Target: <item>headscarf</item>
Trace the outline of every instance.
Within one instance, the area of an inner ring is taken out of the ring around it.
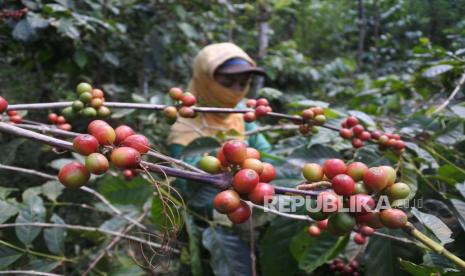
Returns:
[[[193,77],[189,86],[189,91],[196,96],[199,106],[217,107],[234,108],[245,96],[251,88],[248,86],[241,92],[231,90],[223,86],[216,81],[214,77],[215,70],[226,61],[233,58],[240,58],[249,62],[252,66],[256,66],[255,62],[240,48],[232,43],[219,43],[209,45],[202,49],[194,60],[193,69]],[[237,139],[244,139],[243,135],[244,131],[244,123],[242,114],[208,113],[203,112],[198,114],[196,118],[178,118],[177,122],[173,125],[167,139],[167,144],[175,144],[186,145],[196,138],[204,136],[215,136],[220,131],[227,131],[232,129],[236,131],[241,135]]]

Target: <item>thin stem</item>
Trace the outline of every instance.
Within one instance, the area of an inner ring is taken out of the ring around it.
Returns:
[[[313,190],[317,188],[329,188],[332,186],[331,182],[327,181],[318,181],[320,182],[306,183],[300,184],[295,187],[299,190]]]
[[[247,131],[243,134],[246,136],[249,136],[257,134],[263,132],[279,130],[298,130],[300,126],[289,124],[285,125],[271,126],[266,126],[258,128],[253,130]]]
[[[251,262],[252,276],[256,276],[257,275],[256,266],[255,244],[254,228],[253,217],[253,211],[252,209],[252,214],[250,215],[249,222],[249,229],[250,249],[250,254]]]
[[[459,167],[442,155],[438,153],[432,148],[425,145],[423,145],[423,148],[429,152],[430,154],[434,155],[448,164],[452,166],[463,173],[464,175],[465,173],[465,169]]]
[[[57,274],[51,273],[41,272],[30,270],[3,270],[5,271],[0,271],[0,274],[5,274],[9,275],[14,274],[31,275],[50,276],[64,276],[61,274]]]
[[[433,113],[433,114],[438,113],[445,108],[456,95],[460,90],[461,88],[465,83],[465,72],[464,72],[461,77],[458,84],[457,85],[451,94],[447,99],[447,100],[443,102],[440,106],[437,107]]]
[[[249,204],[254,208],[260,209],[264,211],[264,212],[268,212],[279,216],[284,217],[291,219],[300,220],[311,222],[313,222],[315,221],[308,216],[304,215],[297,215],[285,213],[280,212],[276,210],[267,208],[263,206],[254,204],[250,202]]]
[[[65,258],[67,257],[62,257],[39,252],[33,251],[29,249],[25,249],[12,244],[2,240],[0,240],[0,244],[11,248],[17,251],[45,258],[57,261],[59,262],[64,261],[64,262],[77,263],[77,262],[71,259]]]

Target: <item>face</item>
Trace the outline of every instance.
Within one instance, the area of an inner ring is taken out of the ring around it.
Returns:
[[[238,92],[242,92],[247,86],[250,83],[251,79],[251,74],[249,73],[237,74],[226,74],[216,73],[215,76],[215,80],[223,86],[231,90]]]

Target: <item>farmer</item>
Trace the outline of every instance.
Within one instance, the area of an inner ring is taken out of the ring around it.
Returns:
[[[193,77],[190,83],[188,91],[195,95],[199,106],[212,107],[235,108],[239,103],[249,92],[252,74],[266,75],[262,68],[257,67],[254,61],[239,47],[231,43],[220,43],[207,46],[200,51],[194,61],[193,68]],[[246,138],[243,132],[255,129],[256,125],[252,123],[245,123],[242,114],[234,113],[207,113],[201,112],[194,118],[178,118],[177,122],[173,125],[167,139],[171,156],[178,157],[181,153],[183,148],[196,138],[205,136],[213,137],[220,131],[234,131],[238,133],[236,139],[246,140],[250,146],[262,151],[270,150],[270,145],[266,140],[264,136],[260,134]]]

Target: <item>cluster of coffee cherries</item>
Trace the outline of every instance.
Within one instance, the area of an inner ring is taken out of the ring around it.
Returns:
[[[334,273],[339,273],[339,275],[350,276],[357,276],[361,275],[359,271],[360,267],[359,263],[355,260],[351,260],[350,262],[347,262],[339,258],[337,258],[333,260],[329,266],[329,270]]]
[[[62,114],[66,119],[70,120],[74,118],[78,115],[88,118],[93,118],[97,117],[102,118],[108,117],[111,113],[110,109],[103,105],[105,101],[104,92],[100,89],[95,89],[88,83],[82,82],[77,85],[76,91],[79,97],[77,100],[73,101],[71,106],[67,107],[62,110]]]
[[[145,136],[135,133],[133,129],[126,125],[122,125],[114,129],[107,123],[101,120],[94,120],[88,126],[88,134],[78,135],[73,142],[73,150],[85,157],[85,165],[78,162],[72,162],[64,166],[60,169],[58,177],[61,183],[66,187],[75,188],[85,185],[88,181],[91,173],[97,175],[104,174],[109,168],[110,164],[109,159],[115,168],[125,171],[128,170],[132,171],[138,167],[141,160],[141,154],[147,153],[150,148],[149,140]]]
[[[302,111],[301,115],[302,119],[302,122],[295,122],[300,124],[299,129],[300,133],[304,135],[311,133],[316,134],[319,130],[317,126],[320,125],[324,124],[326,121],[326,117],[324,114],[324,109],[320,107],[311,107]]]
[[[310,217],[318,221],[317,225],[313,225],[308,230],[312,236],[319,236],[320,230],[325,229],[336,235],[343,235],[351,232],[357,223],[360,227],[366,225],[373,228],[387,227],[394,229],[403,227],[407,222],[407,216],[401,209],[387,208],[380,211],[375,208],[382,195],[387,197],[387,201],[391,203],[397,200],[407,198],[411,191],[407,184],[400,182],[396,182],[396,172],[391,166],[369,167],[361,162],[353,162],[347,165],[340,159],[327,159],[322,166],[316,163],[308,163],[304,165],[302,173],[305,179],[311,183],[325,181],[330,183],[332,191],[328,190],[320,192],[315,203],[323,210],[308,213]],[[339,212],[341,207],[348,207],[350,212]],[[361,242],[360,236],[356,238]]]
[[[11,18],[15,20],[18,20],[22,18],[28,12],[28,8],[25,7],[25,8],[14,10],[3,9],[0,14],[0,18],[2,18],[6,19]]]
[[[4,98],[1,95],[0,98],[0,114],[4,113],[6,110],[7,116],[8,114],[9,122],[10,124],[14,124],[21,123],[23,119],[22,116],[17,113],[17,111],[13,110],[11,110],[7,111],[8,107],[8,101]],[[2,120],[1,114],[0,116],[0,120]]]
[[[378,143],[380,150],[385,150],[388,148],[392,149],[396,154],[402,154],[405,150],[405,142],[401,140],[400,136],[396,134],[384,133],[377,130],[371,132],[366,130],[364,126],[360,124],[359,120],[353,116],[349,116],[342,122],[340,132],[340,136],[345,139],[351,139],[353,148],[359,148],[363,146],[365,142],[370,141],[374,141]]]
[[[216,174],[224,171],[234,174],[231,189],[225,190],[217,194],[213,201],[213,205],[216,210],[222,214],[226,214],[231,221],[236,224],[244,223],[250,217],[251,211],[249,205],[240,199],[248,200],[259,205],[263,205],[267,197],[272,197],[275,193],[273,186],[269,184],[276,176],[276,170],[271,164],[260,161],[260,154],[256,149],[246,146],[244,142],[237,140],[232,140],[225,143],[218,151],[217,157],[211,156],[205,156],[198,162],[198,167],[209,173]]]
[[[267,99],[265,98],[260,98],[258,99],[250,99],[246,101],[246,106],[254,109],[254,111],[250,111],[245,113],[243,116],[244,121],[247,122],[252,122],[256,120],[256,118],[263,117],[267,115],[268,113],[272,112],[272,109]]]
[[[167,124],[174,124],[176,121],[178,113],[181,117],[188,118],[193,118],[197,115],[192,107],[197,103],[196,97],[192,93],[188,92],[184,92],[181,88],[174,87],[169,90],[169,95],[174,102],[175,102],[175,106],[166,106],[163,111],[165,116]]]
[[[69,131],[72,129],[72,126],[69,124],[64,116],[58,115],[55,113],[52,113],[48,114],[48,119],[50,123],[55,125],[60,129],[64,130]]]

